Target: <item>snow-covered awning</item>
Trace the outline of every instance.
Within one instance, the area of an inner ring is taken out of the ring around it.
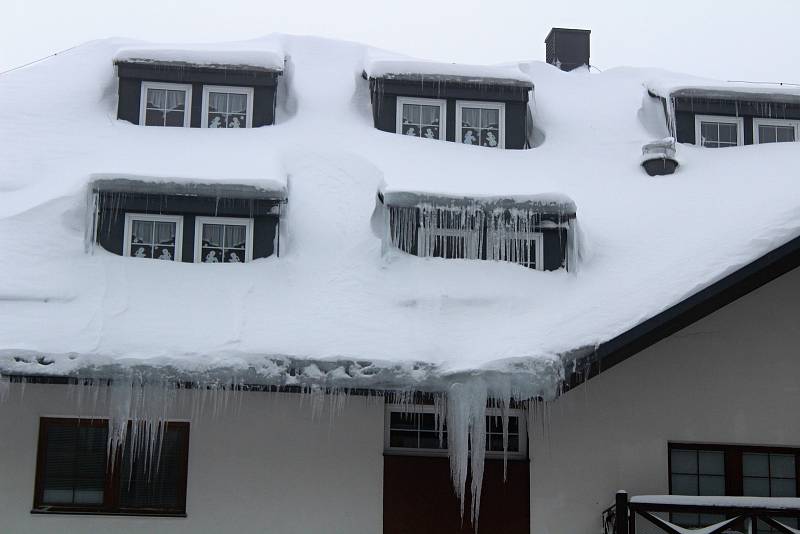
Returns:
[[[278,44],[259,42],[257,47],[247,42],[213,45],[157,46],[159,45],[121,48],[114,57],[114,63],[135,63],[179,67],[198,66],[217,69],[235,69],[255,71],[282,72],[284,67],[284,53]]]
[[[115,193],[140,193],[170,195],[185,195],[235,199],[253,199],[286,200],[286,186],[277,183],[271,184],[255,184],[224,182],[201,182],[183,181],[167,178],[160,180],[129,177],[104,177],[95,179],[91,183],[92,191]]]
[[[667,78],[650,80],[645,85],[650,95],[662,98],[698,98],[732,100],[744,100],[756,102],[772,102],[777,103],[800,104],[800,84],[774,83],[723,82],[685,77],[679,78]]]

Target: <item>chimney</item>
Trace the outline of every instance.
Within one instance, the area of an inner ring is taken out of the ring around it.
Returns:
[[[545,40],[546,46],[546,62],[566,72],[585,65],[590,65],[590,30],[559,28],[552,28]]]

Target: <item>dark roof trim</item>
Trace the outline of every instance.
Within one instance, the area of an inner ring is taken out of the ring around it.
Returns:
[[[515,209],[526,210],[546,214],[559,214],[568,218],[576,218],[576,205],[572,200],[563,195],[532,195],[472,197],[399,191],[378,192],[379,201],[390,207],[417,207],[424,204],[445,208],[452,208],[476,207],[487,210],[500,209]]]
[[[797,237],[686,299],[614,338],[600,345],[586,355],[577,359],[574,371],[568,374],[564,385],[566,390],[573,389],[587,380],[635,355],[665,338],[696,322],[786,273],[800,266],[800,237]]]
[[[119,78],[128,78],[160,81],[192,83],[192,82],[227,85],[234,85],[273,86],[277,85],[278,76],[282,75],[282,70],[261,67],[240,65],[200,65],[183,62],[171,62],[140,60],[115,61]]]
[[[530,81],[507,78],[486,77],[474,76],[466,76],[443,74],[401,73],[386,73],[385,75],[369,77],[365,71],[361,73],[364,79],[375,80],[389,81],[400,84],[418,84],[423,83],[440,84],[444,83],[456,85],[487,86],[499,86],[520,88],[528,90],[533,89],[534,85]]]
[[[182,183],[170,181],[159,182],[124,178],[110,178],[108,179],[96,179],[91,184],[92,190],[97,192],[118,193],[177,195],[186,195],[219,198],[267,200],[274,200],[281,201],[286,200],[286,189],[282,187],[277,187],[273,189],[246,184],[228,183],[196,183],[190,182]]]

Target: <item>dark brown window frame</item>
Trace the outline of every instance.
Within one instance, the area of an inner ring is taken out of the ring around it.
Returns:
[[[668,481],[669,493],[673,494],[672,481],[672,453],[673,449],[684,450],[724,452],[725,482],[725,496],[743,496],[743,484],[744,480],[742,458],[743,453],[754,453],[791,454],[795,456],[796,491],[800,497],[800,448],[777,446],[711,444],[668,442]]]
[[[44,469],[47,440],[47,431],[50,426],[59,425],[63,426],[74,425],[81,427],[108,428],[108,419],[97,418],[91,419],[60,417],[40,417],[34,496],[32,514],[112,515],[129,516],[186,517],[186,500],[188,473],[189,422],[168,421],[167,425],[170,430],[177,430],[183,433],[185,446],[181,452],[181,461],[178,485],[178,507],[174,509],[158,508],[131,508],[119,506],[120,478],[120,469],[111,470],[110,462],[106,472],[103,504],[94,506],[78,505],[77,506],[43,504],[44,480]],[[115,466],[122,465],[122,449],[116,452]]]

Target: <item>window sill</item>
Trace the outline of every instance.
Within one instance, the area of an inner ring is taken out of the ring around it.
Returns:
[[[104,516],[120,516],[143,517],[187,518],[186,512],[150,511],[146,510],[138,511],[110,511],[102,510],[82,509],[51,507],[46,508],[37,508],[31,509],[31,514],[38,515],[81,515]]]

